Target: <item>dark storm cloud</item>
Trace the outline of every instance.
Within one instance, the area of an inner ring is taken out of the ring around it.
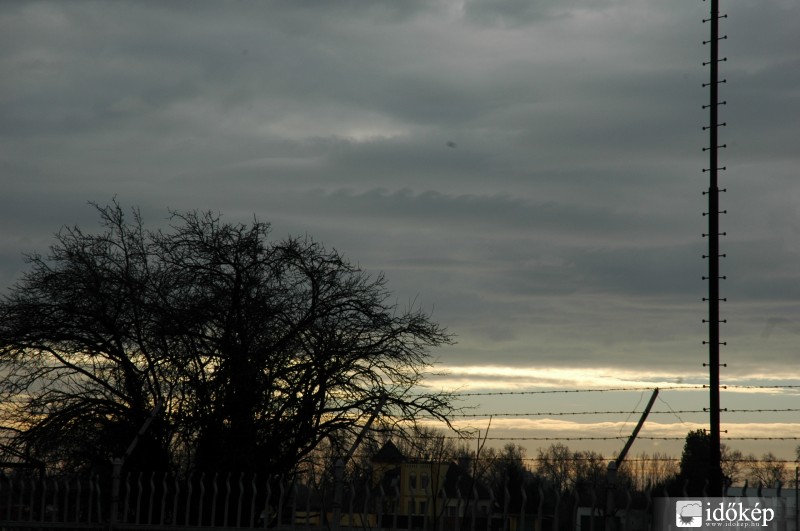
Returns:
[[[464,4],[464,14],[466,19],[476,24],[494,24],[513,27],[524,26],[554,18],[561,18],[570,16],[571,11],[582,5],[579,1],[537,0],[532,1],[518,0],[467,0]],[[592,8],[600,10],[613,6],[616,2],[610,1],[599,1],[593,3]]]
[[[373,271],[385,270],[399,301],[414,300],[436,309],[434,316],[459,335],[459,345],[445,353],[455,361],[485,361],[488,353],[505,363],[663,364],[697,355],[702,334],[705,208],[704,111],[706,4],[624,0],[580,1],[288,1],[276,2],[6,2],[0,5],[0,177],[4,189],[0,204],[0,284],[8,286],[24,267],[19,252],[44,249],[62,224],[97,225],[89,200],[141,206],[149,225],[163,225],[169,208],[215,210],[232,220],[271,220],[275,236],[307,233]],[[800,310],[785,310],[797,296],[800,225],[796,138],[798,67],[797,2],[730,2],[723,44],[727,128],[720,133],[730,149],[723,153],[727,241],[726,283],[735,318],[756,329],[780,307],[790,321]],[[780,330],[769,340],[775,359],[790,359],[789,337]]]
[[[670,240],[671,227],[665,224],[666,218],[637,211],[612,208],[603,204],[539,201],[513,197],[506,195],[446,194],[434,191],[415,193],[409,189],[396,190],[374,189],[361,193],[346,188],[331,192],[316,189],[297,198],[287,198],[289,204],[304,203],[320,219],[351,218],[373,219],[410,231],[435,228],[446,231],[454,236],[467,233],[477,237],[498,240],[525,238],[533,242],[546,242],[567,247],[575,245],[640,246],[663,239]]]

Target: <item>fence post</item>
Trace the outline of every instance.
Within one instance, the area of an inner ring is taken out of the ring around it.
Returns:
[[[504,486],[503,484],[504,492],[504,498],[503,513],[502,520],[501,531],[505,531],[508,529],[509,513],[510,497],[510,493],[508,487],[509,480],[507,473],[504,476]]]
[[[333,512],[333,520],[331,523],[331,530],[336,531],[340,528],[343,491],[344,463],[343,459],[337,459],[337,460],[334,466],[334,489]]]
[[[559,524],[559,517],[561,501],[561,488],[556,488],[555,500],[554,517],[552,529],[560,529]]]
[[[535,528],[535,531],[542,531],[543,521],[543,514],[544,498],[545,494],[541,482],[538,486],[539,498]]]
[[[607,470],[606,493],[606,501],[604,523],[605,531],[616,531],[616,492],[618,473],[618,467],[617,462],[613,461],[608,464]],[[592,521],[594,520],[594,516],[592,516]]]
[[[631,513],[632,498],[631,489],[627,488],[625,491],[626,498],[625,519],[622,527],[623,531],[627,531],[630,529]]]
[[[112,486],[111,501],[110,524],[109,528],[113,531],[115,529],[118,519],[121,473],[123,462],[123,458],[114,458],[112,461]]]
[[[372,501],[370,497],[371,491],[371,483],[369,478],[365,481],[364,500],[362,513],[360,519],[362,528],[372,527],[372,524],[368,522],[370,521],[369,513],[370,509],[369,505],[371,501]]]

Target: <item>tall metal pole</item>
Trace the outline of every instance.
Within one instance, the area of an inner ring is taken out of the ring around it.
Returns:
[[[725,102],[719,103],[718,86],[726,80],[719,81],[719,59],[718,45],[720,40],[719,33],[719,0],[711,0],[710,25],[710,40],[705,43],[710,45],[710,59],[708,63],[710,68],[709,91],[709,123],[705,128],[709,133],[709,145],[703,150],[709,152],[709,166],[705,171],[709,171],[708,206],[708,254],[706,258],[709,259],[708,290],[709,362],[708,361],[710,398],[709,402],[710,422],[710,462],[707,495],[712,496],[723,496],[723,476],[721,466],[720,427],[720,358],[719,305],[720,299],[719,284],[720,277],[719,262],[720,255],[719,242],[720,233],[719,224],[719,199],[718,172],[719,168],[718,149],[726,147],[719,145],[718,134],[719,123],[718,108]]]

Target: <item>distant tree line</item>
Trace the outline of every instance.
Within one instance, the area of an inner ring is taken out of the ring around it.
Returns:
[[[448,461],[458,463],[478,481],[490,488],[501,502],[506,492],[511,498],[511,506],[519,508],[521,501],[520,490],[526,490],[529,503],[539,498],[539,488],[564,494],[605,488],[607,480],[607,465],[616,456],[606,456],[590,450],[574,450],[562,443],[555,443],[537,450],[535,456],[529,456],[525,448],[517,444],[510,443],[500,448],[477,448],[474,440],[468,445],[442,433],[428,428],[415,430],[411,436],[399,441],[397,445],[405,456],[419,460]],[[630,455],[618,470],[617,489],[638,492],[652,491],[659,496],[666,492],[671,496],[701,495],[708,474],[709,437],[703,430],[687,433],[682,454],[678,457],[659,452]],[[793,486],[795,470],[769,452],[759,458],[723,446],[723,470],[730,484],[742,485],[746,480],[751,487],[774,487],[778,481],[784,486]],[[351,467],[351,473],[357,476],[369,470],[371,457],[380,445],[380,441],[369,441],[359,454],[359,458]]]

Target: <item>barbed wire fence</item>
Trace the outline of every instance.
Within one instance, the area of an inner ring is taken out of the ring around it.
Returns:
[[[630,435],[622,431],[630,419],[643,413],[638,409],[642,396],[632,409],[588,409],[577,411],[569,408],[526,411],[519,407],[517,411],[505,410],[483,410],[480,404],[472,407],[472,411],[455,413],[452,417],[455,421],[487,421],[546,418],[626,417],[609,421],[609,425],[620,426],[614,433],[599,433],[587,435],[566,431],[562,433],[547,433],[545,428],[515,429],[519,434],[476,432],[473,436],[491,444],[522,444],[531,449],[530,443],[542,443],[567,444],[572,442],[589,443],[627,440]],[[784,467],[788,481],[796,482],[796,474],[792,474],[800,459],[800,445],[795,450],[796,456],[787,457],[785,443],[775,456],[770,442],[800,442],[800,429],[778,433],[765,429],[771,422],[763,421],[764,429],[759,431],[760,416],[768,414],[774,417],[787,415],[786,428],[791,429],[798,407],[766,407],[731,407],[722,410],[728,419],[734,416],[748,416],[749,433],[739,434],[723,431],[722,441],[730,452],[724,457],[729,466],[763,466]],[[494,391],[468,391],[455,393],[456,397],[474,400],[483,398],[606,393],[651,392],[652,388],[641,386],[618,386],[612,387]],[[708,408],[674,408],[661,395],[659,399],[663,407],[649,412],[650,416],[675,417],[677,426],[684,429],[681,435],[660,435],[640,434],[636,440],[653,441],[685,441],[687,433],[702,427],[704,423],[689,423],[681,416],[707,415]],[[800,393],[800,384],[728,384],[721,389],[757,396],[762,395],[786,397],[793,401]],[[682,455],[667,455],[657,452],[653,455],[630,456],[625,462],[633,464],[665,462],[678,465]],[[507,455],[503,459],[519,461],[529,468],[535,469],[548,459],[539,446],[539,456],[512,457]],[[611,462],[615,456],[594,455],[585,458],[583,452],[577,451],[561,457],[566,460]],[[659,391],[689,392],[707,390],[709,386],[700,384],[659,386]],[[745,454],[735,449],[736,442],[758,442],[761,455]],[[464,441],[464,436],[443,433],[425,435],[421,437],[438,437],[453,441]]]

